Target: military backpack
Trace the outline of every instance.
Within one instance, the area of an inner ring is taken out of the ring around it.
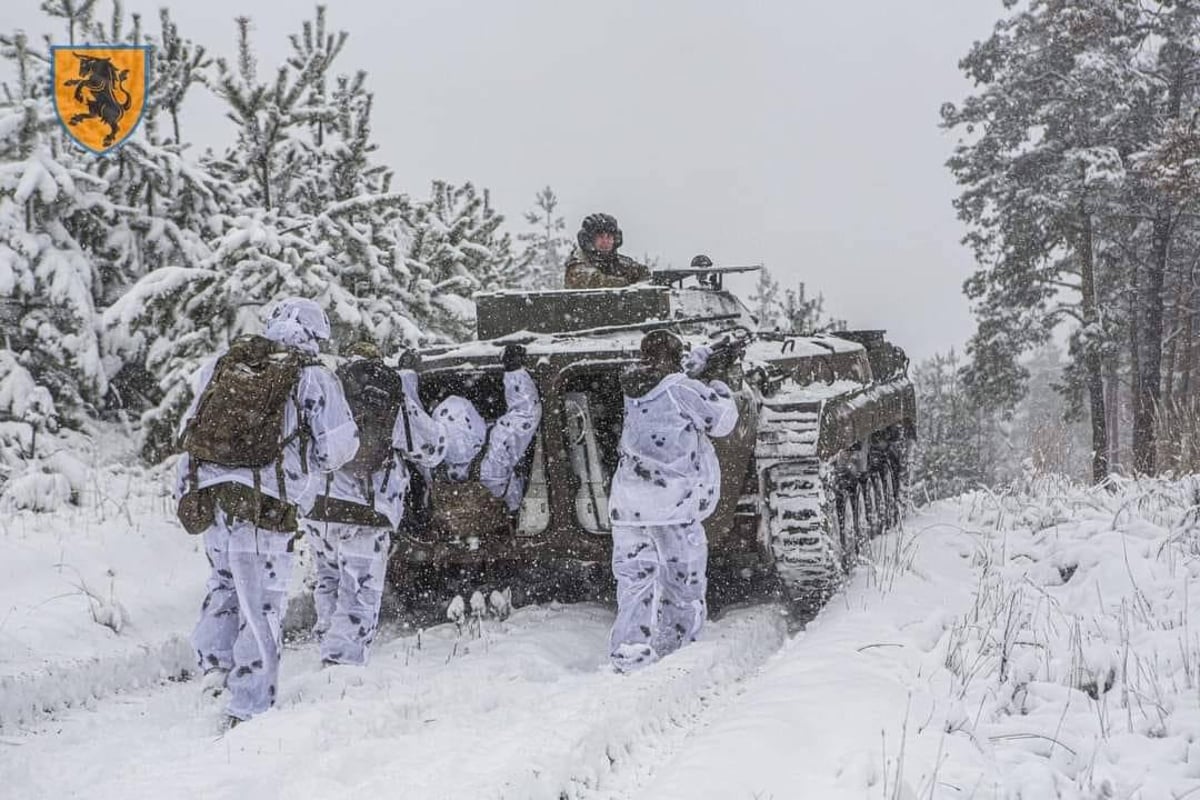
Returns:
[[[359,444],[356,456],[344,467],[362,479],[389,466],[394,458],[393,441],[393,429],[398,415],[403,413],[406,439],[405,446],[411,449],[412,444],[402,380],[398,372],[376,359],[356,359],[343,364],[337,371],[353,417],[358,430]]]
[[[257,335],[245,335],[234,340],[229,349],[216,363],[212,377],[202,393],[196,411],[181,435],[180,448],[194,459],[233,468],[259,469],[279,460],[285,446],[303,430],[304,424],[297,424],[298,431],[285,439],[283,433],[288,399],[295,397],[302,369],[318,363],[316,359],[298,350]]]
[[[386,488],[396,467],[393,443],[393,429],[398,415],[402,414],[406,448],[412,449],[412,438],[402,380],[398,372],[388,367],[380,359],[362,358],[344,363],[337,371],[358,431],[359,444],[355,457],[341,468],[350,472],[361,482],[367,502],[363,504],[343,500],[330,496],[333,474],[327,475],[325,489],[305,517],[312,520],[380,527],[390,527],[389,519],[375,510],[374,474],[386,469],[381,486]]]
[[[189,533],[200,533],[212,523],[214,498],[224,484],[204,490],[198,488],[198,474],[201,461],[231,468],[247,468],[254,471],[255,489],[250,492],[255,510],[242,509],[249,502],[244,497],[238,503],[226,502],[227,512],[237,505],[237,515],[268,528],[286,530],[294,528],[294,510],[289,511],[282,461],[283,451],[292,440],[300,439],[302,467],[307,470],[308,427],[298,418],[296,431],[285,437],[284,432],[288,399],[292,399],[299,413],[297,390],[302,369],[319,363],[313,356],[258,335],[245,335],[233,340],[227,352],[218,359],[208,384],[203,390],[195,411],[180,437],[179,448],[190,456],[190,486],[179,503],[178,516]],[[268,498],[257,490],[261,469],[274,463],[281,499]]]

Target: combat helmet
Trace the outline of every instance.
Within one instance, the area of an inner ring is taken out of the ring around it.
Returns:
[[[614,241],[613,254],[623,245],[623,235],[616,218],[611,215],[599,212],[591,214],[584,218],[577,236],[577,240],[581,249],[591,254],[595,254],[594,239],[598,233],[608,232],[614,235]]]

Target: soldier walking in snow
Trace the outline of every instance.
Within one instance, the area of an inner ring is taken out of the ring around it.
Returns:
[[[617,252],[623,242],[623,236],[616,219],[610,215],[602,213],[594,213],[585,218],[577,235],[578,246],[573,250],[566,263],[565,289],[579,289],[621,287],[650,279],[649,268]]]
[[[324,487],[302,525],[315,554],[316,580],[314,595],[317,619],[316,628],[323,663],[365,665],[377,628],[391,535],[403,516],[410,477],[405,461],[427,470],[439,465],[446,450],[444,430],[423,410],[418,393],[418,377],[412,369],[394,370],[384,364],[376,346],[362,342],[350,349],[350,360],[337,370],[359,431],[359,449],[353,460],[325,477]]]
[[[704,345],[691,349],[682,373],[683,341],[666,330],[647,333],[641,344],[641,363],[621,374],[625,419],[620,442],[620,461],[612,482],[609,504],[613,545],[612,567],[617,583],[618,612],[610,638],[610,657],[615,669],[622,672],[646,666],[696,638],[706,619],[706,579],[707,543],[702,521],[712,514],[720,497],[720,467],[709,436],[727,436],[737,423],[737,409],[728,386],[716,379],[706,383],[690,376],[703,374],[712,350]]]
[[[225,353],[200,370],[193,402],[181,421],[182,458],[179,463],[177,490],[180,520],[190,533],[202,533],[211,568],[207,593],[192,641],[205,676],[205,689],[216,695],[229,688],[228,724],[234,725],[270,708],[276,700],[283,623],[299,516],[311,508],[325,473],[337,469],[354,457],[358,444],[356,427],[338,379],[317,362],[318,342],[329,338],[330,324],[322,308],[311,300],[292,298],[277,303],[267,320],[264,336],[239,336]]]
[[[528,448],[535,437],[542,413],[540,397],[532,377],[524,367],[524,348],[510,343],[503,354],[506,411],[490,430],[472,403],[461,396],[453,395],[443,400],[433,412],[433,418],[445,427],[446,453],[442,467],[435,472],[432,484],[432,513],[454,529],[465,532],[478,525],[488,525],[490,515],[479,510],[491,506],[499,513],[515,514],[524,498],[525,480],[520,468]],[[451,501],[452,496],[471,491],[475,485],[487,490],[469,502]]]

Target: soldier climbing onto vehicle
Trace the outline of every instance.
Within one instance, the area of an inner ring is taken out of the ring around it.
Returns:
[[[492,524],[495,514],[515,515],[524,497],[525,479],[521,466],[541,420],[542,406],[535,382],[524,365],[525,350],[521,345],[509,344],[502,354],[506,411],[490,429],[472,403],[464,397],[452,395],[441,402],[433,413],[433,418],[445,427],[446,452],[442,467],[435,471],[432,483],[431,501],[434,519],[449,529],[463,534]],[[482,487],[483,492],[475,492],[475,487]]]
[[[620,462],[613,478],[609,506],[613,544],[612,565],[617,584],[618,612],[610,638],[610,657],[617,672],[643,668],[695,639],[706,620],[707,542],[702,522],[713,513],[720,498],[720,467],[709,437],[723,437],[734,429],[739,414],[729,388],[721,380],[701,381],[695,377],[704,373],[712,349],[703,345],[692,348],[681,370],[684,343],[668,330],[655,330],[642,338],[640,363],[621,373],[625,419],[620,442]]]
[[[395,370],[385,364],[376,345],[362,341],[350,348],[348,360],[337,369],[359,432],[359,449],[353,460],[325,476],[324,485],[302,525],[315,555],[316,573],[314,600],[317,619],[314,630],[319,640],[323,664],[365,665],[376,633],[392,532],[401,522],[411,478],[406,462],[427,470],[436,467],[446,453],[444,429],[423,410],[418,392],[418,377],[412,369]]]
[[[566,261],[565,289],[579,289],[621,287],[648,280],[651,271],[645,266],[618,252],[623,242],[623,236],[616,219],[606,213],[595,213],[584,218],[577,236],[578,244]]]
[[[210,568],[208,590],[192,640],[204,677],[204,690],[217,696],[228,688],[227,725],[233,725],[269,709],[276,700],[283,623],[299,517],[310,509],[327,472],[336,470],[355,456],[358,444],[357,428],[337,377],[318,363],[318,342],[331,336],[327,314],[312,300],[293,298],[280,301],[267,317],[265,334],[241,336],[232,342],[227,352],[206,364],[198,374],[193,402],[181,421],[181,448],[176,495],[179,499],[179,518],[190,534],[202,533]]]

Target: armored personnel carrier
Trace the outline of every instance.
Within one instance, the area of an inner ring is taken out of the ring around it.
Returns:
[[[607,503],[610,479],[616,467],[623,412],[619,373],[638,359],[640,341],[647,331],[665,326],[690,344],[716,344],[719,353],[705,378],[719,377],[733,389],[741,416],[733,434],[714,441],[722,471],[721,503],[706,523],[712,575],[752,583],[775,578],[790,601],[808,606],[818,605],[833,591],[867,539],[899,521],[908,449],[915,432],[915,400],[904,351],[886,341],[882,331],[850,331],[802,336],[759,331],[751,313],[722,283],[724,274],[749,267],[658,272],[651,283],[613,289],[483,293],[476,296],[478,341],[422,352],[421,391],[428,408],[451,393],[469,397],[487,420],[504,413],[501,354],[506,344],[517,341],[527,348],[527,366],[539,388],[544,408],[540,429],[526,458],[527,493],[516,517],[498,514],[468,535],[430,523],[399,535],[391,566],[398,585],[430,576],[476,575],[540,576],[567,590],[581,570],[607,576],[612,551]]]

